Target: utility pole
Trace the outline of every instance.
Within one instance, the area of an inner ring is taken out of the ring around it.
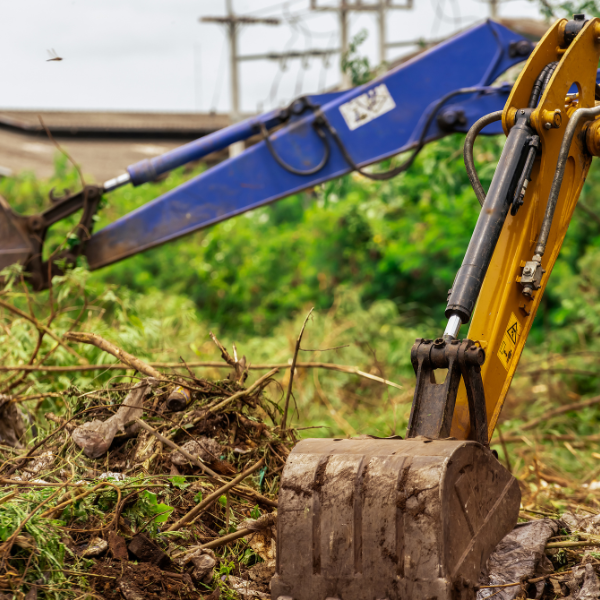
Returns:
[[[379,53],[379,64],[383,64],[386,60],[386,8],[384,2],[380,1],[379,5],[378,18],[378,31]]]
[[[230,116],[232,124],[241,121],[239,74],[238,65],[240,59],[238,52],[238,41],[237,36],[242,25],[258,24],[273,25],[280,25],[280,19],[271,17],[267,18],[261,18],[245,16],[236,16],[233,9],[233,0],[226,0],[227,17],[216,16],[202,17],[200,22],[215,23],[226,26],[229,41],[230,69],[231,107]],[[230,157],[236,156],[244,150],[245,146],[243,141],[231,145],[229,149]]]
[[[490,12],[490,16],[493,20],[498,18],[498,0],[489,0]]]
[[[349,52],[348,27],[348,12],[346,0],[340,0],[339,14],[340,28],[340,38],[341,56],[343,57]],[[343,89],[347,89],[351,87],[352,83],[350,79],[350,75],[345,71],[341,75],[342,79],[341,84]]]
[[[386,61],[386,50],[388,46],[386,39],[386,12],[390,9],[397,9],[408,10],[413,8],[413,0],[405,0],[405,4],[398,4],[393,0],[380,0],[376,3],[365,3],[361,0],[339,0],[339,4],[335,6],[328,5],[319,7],[318,0],[311,0],[311,10],[337,12],[339,16],[340,28],[340,46],[342,57],[349,51],[349,44],[348,17],[352,11],[363,12],[376,12],[378,19],[378,53],[379,62],[382,63]],[[342,73],[342,87],[347,88],[351,86],[348,73]]]

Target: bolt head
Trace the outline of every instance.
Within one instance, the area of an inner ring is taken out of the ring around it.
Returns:
[[[561,111],[557,109],[554,112],[553,120],[552,125],[553,127],[558,128],[561,126],[562,122],[562,116]]]
[[[545,129],[550,130],[552,126],[551,123],[545,123],[544,125]]]

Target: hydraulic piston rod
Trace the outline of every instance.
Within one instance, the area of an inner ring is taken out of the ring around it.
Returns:
[[[505,145],[492,182],[480,214],[462,264],[456,276],[450,295],[445,314],[449,321],[444,335],[455,340],[460,325],[469,321],[504,223],[512,202],[524,163],[527,155],[529,138],[535,133],[529,124],[529,110],[519,110],[517,114],[517,122],[510,132]]]

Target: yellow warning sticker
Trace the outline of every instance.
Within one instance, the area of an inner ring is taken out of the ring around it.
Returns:
[[[516,345],[521,333],[521,326],[513,312],[505,329],[501,343],[497,354],[504,367],[508,370],[510,362],[515,350]]]

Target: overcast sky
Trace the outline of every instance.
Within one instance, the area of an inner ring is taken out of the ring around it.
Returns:
[[[228,47],[223,26],[199,22],[200,16],[225,15],[225,0],[50,0],[0,0],[3,28],[0,38],[3,83],[0,94],[0,108],[19,108],[184,111],[227,111],[229,107]],[[251,54],[296,49],[338,47],[338,18],[332,13],[310,11],[309,0],[233,0],[236,13],[279,17],[284,21],[281,26],[250,25],[243,28],[239,37],[239,54]],[[279,63],[266,61],[245,62],[240,65],[242,111],[257,111],[284,104],[301,93],[316,92],[339,81],[339,58],[335,55],[328,66],[319,58],[302,65],[300,60],[291,60],[283,72]],[[391,41],[436,38],[489,16],[488,0],[415,0],[413,10],[389,10],[387,22],[387,39]],[[374,63],[377,59],[376,21],[374,14],[354,13],[350,19],[351,37],[365,27],[370,34],[362,49]],[[500,16],[539,18],[537,4],[527,0],[509,0],[500,3]],[[48,49],[54,48],[64,61],[46,62]],[[409,50],[389,49],[388,59],[392,59]],[[317,0],[319,5],[337,4],[340,0]],[[398,5],[404,0],[392,0]]]

